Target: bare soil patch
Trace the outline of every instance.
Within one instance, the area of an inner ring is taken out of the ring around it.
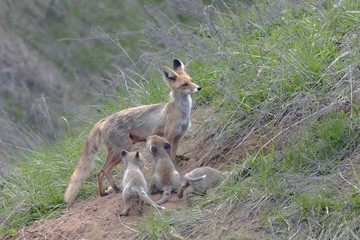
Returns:
[[[145,204],[143,217],[138,215],[137,209],[135,201],[128,216],[119,217],[117,213],[124,209],[121,193],[112,193],[104,197],[95,196],[75,204],[71,209],[58,218],[42,220],[37,222],[32,225],[19,230],[16,238],[11,237],[8,235],[0,235],[0,239],[31,239],[90,239],[134,239],[138,230],[138,225],[145,219],[150,219],[153,212],[158,211]],[[178,165],[178,170],[182,179],[185,174],[193,169],[202,165],[194,148],[196,141],[194,134],[197,127],[193,126],[181,143],[179,148]],[[259,239],[264,235],[250,228],[251,222],[242,220],[236,221],[230,220],[219,224],[219,231],[221,230],[221,236],[232,236],[234,232],[242,231],[242,237]],[[161,211],[176,210],[180,210],[186,206],[185,197],[180,200],[174,192],[167,203],[161,204],[167,209]],[[219,158],[219,161],[212,161],[206,165],[222,169],[227,166],[223,158]],[[149,157],[144,170],[144,173],[148,183],[150,182],[152,164]],[[119,173],[113,177],[120,187],[124,166],[121,162],[117,168]],[[251,137],[244,141],[244,145],[252,149],[259,145],[254,138]],[[234,156],[238,156],[247,152],[243,147],[239,147],[238,152],[233,152]],[[211,147],[205,143],[200,146],[196,146],[196,150]],[[149,195],[155,201],[161,198],[161,194]],[[140,144],[136,148],[145,153],[144,145]],[[204,116],[201,113],[196,116]]]
[[[121,193],[118,194],[113,194],[103,197],[96,196],[85,200],[77,204],[67,213],[56,219],[44,220],[37,222],[33,225],[18,231],[18,237],[15,239],[133,239],[136,233],[137,225],[141,222],[143,218],[150,216],[152,211],[157,211],[147,206],[144,207],[144,217],[138,215],[135,202],[128,216],[120,217],[116,214],[123,209],[123,203],[121,197]],[[183,199],[179,200],[174,193],[168,202],[162,205],[168,210],[176,209],[183,206]],[[158,195],[151,197],[155,200],[160,199],[161,195],[157,194]]]
[[[41,220],[30,226],[24,228],[18,231],[18,236],[14,238],[4,235],[0,239],[79,239],[132,239],[136,237],[137,226],[142,220],[150,217],[152,213],[158,211],[145,204],[143,216],[139,216],[135,199],[130,212],[128,216],[119,217],[118,213],[123,210],[124,206],[121,193],[114,193],[113,191],[108,195],[103,197],[95,196],[80,202],[74,204],[71,209],[63,215],[55,219]],[[179,199],[174,192],[167,203],[161,204],[167,209],[162,211],[172,210],[181,208],[186,205],[185,198]],[[151,178],[150,171],[150,161],[148,161],[144,173],[149,183]],[[119,187],[120,185],[124,165],[120,164],[121,174],[114,177]],[[149,196],[155,201],[159,200],[163,194],[155,194]],[[181,170],[187,171],[186,167]],[[180,171],[182,177],[184,173]]]

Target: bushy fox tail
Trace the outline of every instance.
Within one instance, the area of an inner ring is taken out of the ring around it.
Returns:
[[[206,174],[202,176],[198,177],[192,177],[188,174],[190,173],[186,174],[185,173],[184,179],[189,182],[196,182],[201,180],[205,178],[206,176]]]
[[[99,133],[103,122],[98,122],[94,127],[90,133],[86,143],[85,144],[79,161],[76,166],[74,173],[71,175],[70,182],[65,192],[64,196],[64,200],[68,203],[68,208],[73,203],[80,190],[81,186],[82,186],[92,170],[93,171],[96,154],[98,150],[99,142]]]

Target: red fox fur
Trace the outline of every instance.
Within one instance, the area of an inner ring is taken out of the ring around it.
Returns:
[[[103,176],[107,178],[112,188],[117,192],[121,191],[115,184],[110,172],[116,165],[122,161],[122,150],[130,151],[132,144],[143,141],[150,135],[158,135],[164,137],[173,146],[169,151],[172,160],[175,161],[175,156],[179,141],[183,136],[191,125],[190,120],[191,99],[190,95],[199,93],[201,89],[187,74],[184,69],[184,65],[177,59],[173,59],[173,70],[165,66],[161,68],[164,80],[171,89],[171,100],[166,103],[140,106],[123,110],[103,119],[96,123],[89,135],[87,141],[84,146],[80,159],[70,179],[70,182],[64,194],[64,199],[70,206],[74,201],[81,187],[93,168],[96,154],[101,143],[105,145],[107,149],[107,155],[103,165],[96,175],[98,183],[100,196],[107,195],[103,186]]]

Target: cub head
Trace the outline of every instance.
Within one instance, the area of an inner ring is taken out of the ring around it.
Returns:
[[[155,156],[161,153],[166,152],[167,152],[167,150],[171,149],[171,145],[165,138],[155,135],[154,135],[146,138],[146,146],[147,148],[153,156]]]
[[[121,153],[123,162],[124,162],[127,167],[130,163],[137,165],[141,169],[144,167],[145,163],[145,161],[143,155],[137,151],[135,152],[128,152],[124,150]]]
[[[173,63],[173,69],[170,68],[166,66],[163,66],[162,69],[163,79],[172,90],[173,92],[177,92],[182,93],[187,95],[190,94],[195,94],[200,92],[201,88],[193,82],[193,79],[185,72],[185,68],[183,64],[180,60],[174,58]]]

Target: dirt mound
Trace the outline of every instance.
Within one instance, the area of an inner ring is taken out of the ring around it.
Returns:
[[[135,202],[128,216],[119,217],[117,213],[123,210],[123,204],[121,194],[113,194],[103,197],[93,197],[77,204],[67,213],[56,219],[44,220],[37,222],[33,225],[18,231],[18,235],[16,239],[131,239],[135,237],[137,226],[143,219],[150,216],[152,211],[156,211],[148,206],[144,206],[144,218],[138,215]],[[184,200],[177,198],[176,194],[172,194],[170,201],[162,205],[168,210],[175,209],[184,206]],[[160,199],[161,195],[157,194],[150,197],[155,200]]]
[[[128,216],[119,217],[118,213],[123,210],[124,206],[122,199],[121,193],[116,193],[112,192],[104,197],[95,196],[75,204],[70,210],[58,218],[39,221],[32,225],[19,230],[17,238],[12,238],[8,236],[0,236],[1,239],[95,239],[131,239],[135,237],[137,229],[137,225],[144,219],[148,219],[151,215],[153,211],[158,211],[145,204],[143,217],[138,215],[135,199]],[[167,209],[162,211],[172,210],[185,207],[185,198],[179,199],[174,192],[167,203],[161,204]],[[189,170],[190,164],[184,163],[179,170],[181,177]],[[148,162],[144,173],[149,183],[150,181],[150,163]],[[149,196],[155,201],[159,200],[163,194],[156,194]],[[120,185],[121,174],[115,177],[116,181]],[[122,163],[120,167],[123,168]]]
[[[112,193],[104,197],[95,196],[75,204],[72,209],[61,216],[59,218],[39,221],[32,225],[19,230],[16,238],[2,235],[0,239],[131,239],[135,238],[139,223],[145,219],[149,219],[153,211],[158,211],[148,206],[144,206],[144,215],[139,217],[135,201],[128,216],[120,217],[116,214],[123,210],[124,205],[122,199],[121,193]],[[189,131],[186,137],[183,138],[179,147],[178,168],[182,181],[184,174],[202,165],[198,158],[195,150],[197,145],[196,134],[199,129],[195,125]],[[160,212],[170,210],[180,209],[186,206],[185,198],[179,199],[176,194],[172,194],[168,202],[161,204],[167,209]],[[221,169],[226,168],[226,162],[230,160],[225,161],[221,158],[206,165]],[[241,228],[236,224],[226,223],[227,234],[231,234],[231,229],[245,229],[248,224],[241,222]],[[148,184],[150,182],[152,165],[151,161],[147,161],[144,171]],[[114,176],[114,180],[120,185],[124,166],[121,162],[118,166],[119,174]],[[145,144],[139,144],[135,147],[142,152],[146,153]],[[149,196],[155,201],[161,199],[161,193]],[[209,148],[210,146],[205,143],[199,148]],[[248,146],[249,142],[245,141],[245,146]],[[193,121],[200,121],[194,117]],[[193,116],[202,116],[198,113]],[[252,233],[247,236],[255,236]]]
[[[0,239],[92,239],[131,239],[135,237],[137,230],[137,225],[144,219],[149,219],[153,211],[158,211],[145,204],[143,217],[138,215],[137,208],[135,201],[128,216],[119,217],[118,213],[123,210],[124,206],[121,193],[116,193],[112,192],[104,197],[95,196],[75,204],[70,210],[58,218],[39,221],[32,225],[19,230],[16,238],[4,235],[0,236]],[[184,207],[186,205],[185,198],[179,199],[174,192],[167,203],[161,204],[167,209],[162,211],[172,210]],[[196,165],[196,161],[191,161],[185,156],[181,156],[178,170],[182,180],[185,173],[192,170]],[[152,164],[149,157],[147,157],[148,160],[144,169],[144,174],[148,184],[150,181]],[[121,162],[117,167],[120,173],[113,177],[119,187],[124,170],[124,166]],[[149,196],[155,201],[159,200],[163,194],[155,194]],[[138,150],[145,153],[144,144],[137,146]]]

